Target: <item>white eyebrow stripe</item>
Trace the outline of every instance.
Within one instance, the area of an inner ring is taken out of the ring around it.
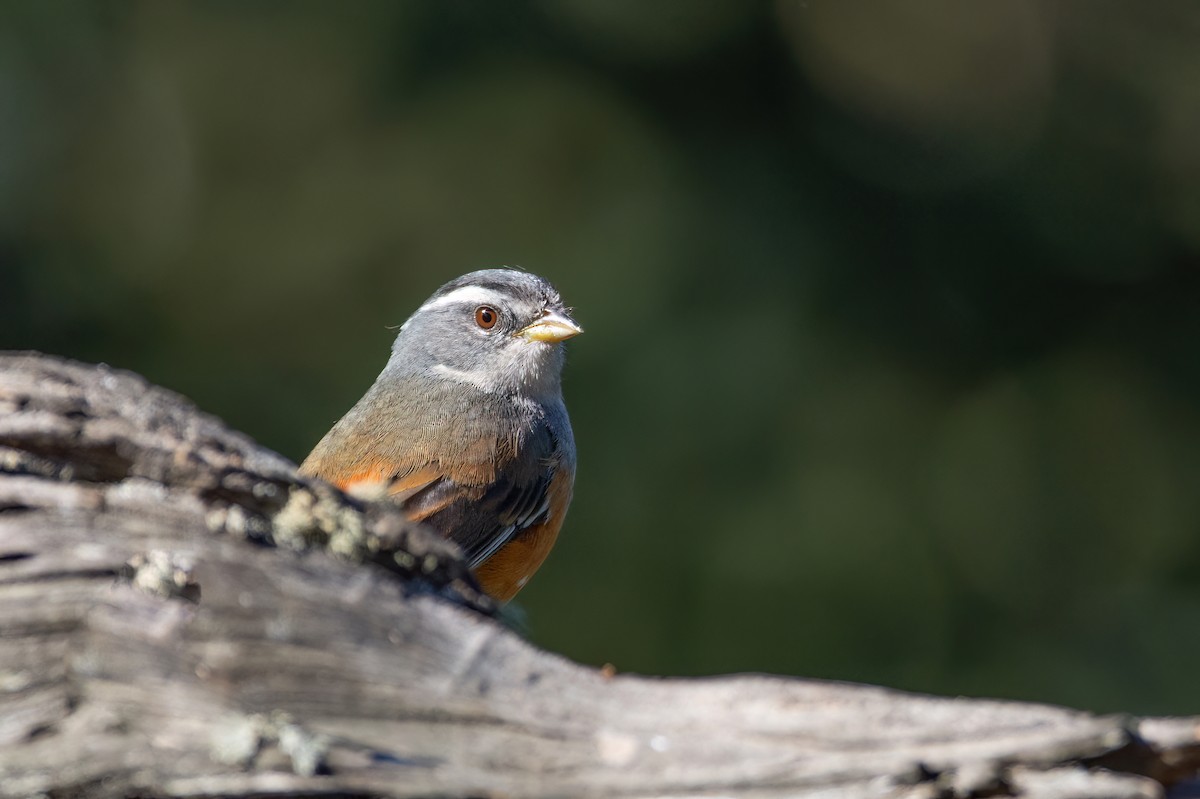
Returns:
[[[502,293],[493,289],[468,285],[456,289],[445,295],[431,299],[421,306],[420,311],[429,310],[450,305],[463,303],[496,304],[502,301],[505,297]]]

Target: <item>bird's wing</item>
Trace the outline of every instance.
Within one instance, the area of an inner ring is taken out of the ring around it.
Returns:
[[[390,493],[398,500],[409,518],[430,523],[462,548],[472,569],[478,567],[523,530],[545,521],[550,511],[550,486],[558,467],[557,453],[545,453],[544,448],[528,442],[523,452],[498,468],[493,480],[485,485],[465,485],[444,474],[423,483],[424,477],[397,480]]]
[[[426,467],[389,480],[376,468],[349,476],[330,480],[345,491],[362,495],[386,494],[400,505],[410,519],[429,523],[461,547],[472,569],[477,568],[523,530],[546,520],[550,506],[549,488],[555,473],[553,461],[536,470],[524,469],[517,459],[499,470],[491,483],[484,485],[463,484],[455,480],[436,467]]]
[[[483,440],[459,453],[454,469],[409,452],[384,458],[372,453],[372,441],[359,440],[347,444],[341,440],[323,441],[302,466],[300,471],[323,478],[350,493],[368,497],[387,497],[401,505],[409,519],[427,523],[462,547],[472,569],[477,568],[528,527],[547,521],[551,500],[551,483],[561,463],[560,443],[549,427],[542,423],[522,437],[519,451],[497,461],[497,449]],[[347,448],[361,452],[361,456],[347,465],[327,454]]]
[[[472,569],[476,568],[487,560],[522,531],[545,520],[549,510],[549,487],[555,471],[551,467],[532,477],[512,472],[503,472],[488,486],[465,486],[443,476],[403,499],[402,506],[410,519],[427,521],[462,548]]]

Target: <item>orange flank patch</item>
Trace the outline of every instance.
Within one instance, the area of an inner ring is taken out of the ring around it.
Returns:
[[[373,487],[378,487],[382,493],[390,483],[394,470],[389,468],[384,463],[376,463],[364,468],[359,468],[345,475],[319,475],[325,479],[348,493],[357,494],[368,491]]]

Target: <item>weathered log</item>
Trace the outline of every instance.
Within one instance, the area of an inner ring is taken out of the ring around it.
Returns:
[[[0,355],[0,796],[649,796],[1145,797],[1189,791],[1200,763],[1197,720],[1105,717],[1044,705],[921,696],[866,686],[761,676],[674,680],[610,674],[583,667],[530,646],[496,618],[496,608],[477,588],[453,548],[382,505],[360,503],[323,484],[299,477],[290,463],[133,374],[33,355]]]

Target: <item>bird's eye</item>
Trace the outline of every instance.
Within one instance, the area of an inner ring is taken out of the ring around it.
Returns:
[[[478,307],[475,311],[475,321],[478,326],[485,330],[490,330],[495,326],[498,320],[499,316],[496,310],[489,306],[484,305]]]

